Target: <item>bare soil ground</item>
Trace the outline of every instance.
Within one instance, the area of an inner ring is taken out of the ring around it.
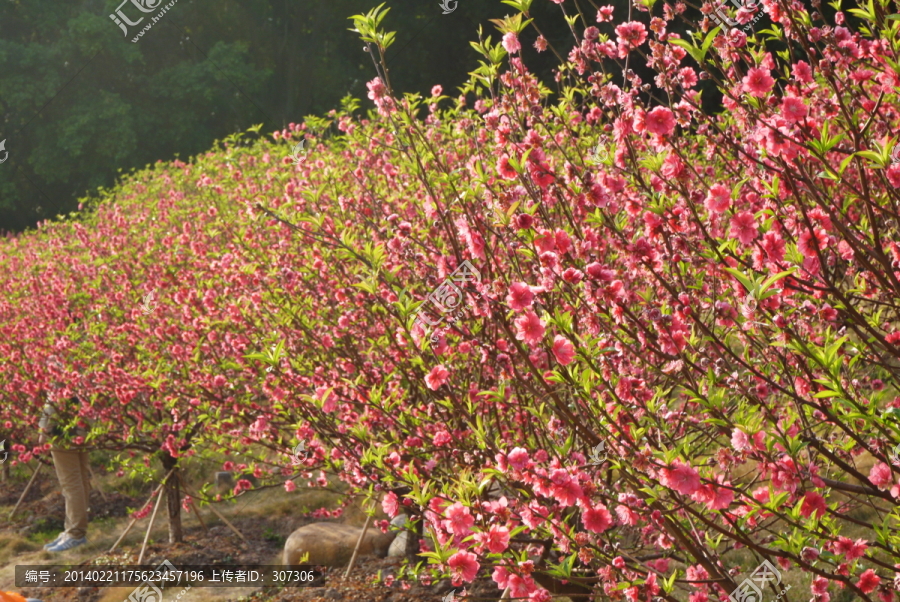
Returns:
[[[140,520],[113,555],[106,553],[127,525],[129,510],[144,504],[147,495],[129,496],[105,488],[105,496],[95,489],[91,496],[91,524],[88,535],[89,544],[59,555],[43,551],[42,546],[63,530],[64,502],[52,470],[44,469],[12,521],[6,519],[24,489],[26,483],[17,481],[0,485],[0,590],[12,591],[47,602],[121,602],[128,599],[134,588],[16,588],[14,581],[14,565],[34,565],[96,563],[115,565],[135,564],[150,519]],[[157,518],[143,563],[152,568],[166,559],[178,566],[205,564],[280,564],[284,540],[297,528],[318,520],[301,516],[299,510],[336,504],[337,497],[318,490],[288,494],[282,491],[247,492],[232,504],[220,504],[216,507],[249,540],[247,545],[207,509],[200,511],[210,531],[205,531],[193,514],[184,514],[184,543],[168,544],[165,512]],[[347,580],[343,579],[344,569],[326,569],[316,587],[282,588],[209,588],[193,587],[186,591],[174,590],[165,594],[164,601],[196,602],[439,602],[453,587],[446,581],[425,585],[402,586],[398,581],[389,587],[377,581],[394,574],[400,567],[400,559],[359,558]],[[498,600],[500,593],[488,578],[469,586],[467,593],[470,600]],[[358,509],[349,507],[342,521],[357,524],[362,515]]]

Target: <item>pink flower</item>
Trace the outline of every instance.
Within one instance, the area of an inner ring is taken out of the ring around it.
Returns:
[[[510,465],[516,470],[521,470],[525,468],[529,460],[528,452],[525,449],[517,447],[510,451],[507,457]]]
[[[368,98],[374,101],[376,101],[382,98],[386,95],[387,89],[380,78],[376,78],[366,84],[367,88],[369,89]]]
[[[463,506],[460,502],[457,502],[448,507],[445,513],[447,519],[444,523],[448,530],[455,535],[462,536],[468,536],[475,521],[468,507]]]
[[[802,83],[812,83],[813,79],[812,72],[810,65],[804,61],[799,61],[793,66],[792,75],[796,80]]]
[[[887,169],[886,174],[888,179],[890,183],[893,188],[900,188],[900,163],[894,163]]]
[[[868,569],[861,575],[857,585],[864,594],[868,594],[875,590],[880,584],[881,580],[872,569]]]
[[[503,526],[496,525],[492,525],[489,531],[480,533],[475,536],[476,540],[485,544],[488,549],[491,553],[502,553],[509,547],[510,535],[509,529]]]
[[[847,537],[840,536],[834,546],[834,552],[839,555],[843,555],[849,561],[851,561],[864,556],[868,546],[866,541],[862,539],[857,539],[855,542]]]
[[[817,596],[821,596],[826,594],[829,582],[828,580],[823,577],[818,577],[818,576],[813,579],[811,586],[811,593]]]
[[[511,180],[516,178],[519,175],[510,163],[508,155],[504,153],[498,160],[497,167],[498,172],[503,179]]]
[[[440,447],[448,444],[452,441],[452,437],[447,431],[443,430],[435,434],[432,440],[434,445]]]
[[[617,26],[615,30],[618,37],[617,42],[618,44],[620,57],[624,58],[628,51],[636,48],[644,43],[647,38],[646,28],[642,22],[632,21]]]
[[[870,482],[881,490],[888,490],[893,483],[892,471],[887,464],[880,462],[873,466],[868,477]]]
[[[436,85],[432,87],[431,92],[432,97],[436,98],[442,95],[442,86],[440,85]]]
[[[517,54],[521,49],[521,45],[519,41],[515,32],[510,31],[505,34],[502,40],[503,47],[511,54]]]
[[[397,495],[393,492],[388,492],[384,497],[382,501],[382,508],[387,515],[391,518],[393,518],[397,516],[399,512],[399,503]]]
[[[530,346],[533,347],[540,343],[544,335],[545,331],[544,325],[541,319],[531,310],[530,310],[515,320],[516,332],[516,336],[517,340],[523,341]]]
[[[796,123],[803,120],[806,117],[808,110],[806,106],[801,99],[793,96],[787,96],[782,102],[781,109],[781,113],[785,120],[791,123]]]
[[[284,487],[285,491],[289,493],[295,491],[297,487],[293,480],[288,480],[284,482]]]
[[[596,18],[597,22],[605,22],[612,21],[614,12],[614,7],[611,5],[605,5],[599,9]]]
[[[563,365],[567,365],[572,362],[575,356],[575,350],[573,344],[568,339],[558,334],[554,339],[552,350],[557,362]]]
[[[551,481],[553,484],[550,489],[550,494],[564,507],[573,506],[584,494],[582,489],[578,484],[577,479],[573,478],[565,469],[556,469],[551,474]]]
[[[810,491],[806,492],[806,493],[800,509],[801,515],[806,518],[810,517],[811,515],[815,514],[815,518],[820,518],[827,512],[827,506],[825,500],[820,494]]]
[[[540,164],[531,163],[529,166],[529,174],[534,182],[536,184],[543,189],[548,187],[555,179],[549,166],[545,163],[538,163]]]
[[[698,472],[688,464],[676,460],[672,468],[663,468],[661,481],[663,485],[684,495],[690,495],[699,489],[701,482]]]
[[[701,486],[692,496],[694,500],[704,504],[711,510],[723,510],[728,508],[733,501],[734,497],[734,493],[731,489],[710,484],[706,484]]]
[[[753,447],[750,443],[749,437],[746,433],[739,429],[734,429],[731,439],[732,447],[738,452],[750,451]]]
[[[507,304],[515,311],[519,311],[531,307],[533,301],[534,295],[530,287],[526,284],[521,282],[517,282],[510,285],[508,294],[506,298]]]
[[[705,206],[710,212],[719,214],[725,212],[731,205],[730,191],[724,186],[719,183],[711,187],[705,202]]]
[[[436,365],[425,378],[426,385],[430,390],[435,391],[448,381],[450,372],[442,365]]]
[[[731,222],[730,236],[739,240],[744,245],[750,245],[758,234],[757,227],[754,216],[750,212],[744,211],[733,216]]]
[[[826,230],[820,227],[812,230],[807,228],[802,231],[799,236],[797,245],[798,249],[805,257],[814,258],[817,256],[817,251],[823,250],[827,247],[828,237]]]
[[[743,86],[743,90],[753,96],[760,97],[764,96],[771,91],[774,85],[774,80],[769,74],[769,69],[758,68],[751,68],[746,76],[742,80]]]
[[[337,395],[327,387],[317,387],[315,391],[317,399],[323,402],[322,410],[326,413],[330,413],[335,411],[337,407]]]
[[[460,585],[462,581],[471,582],[475,579],[480,566],[475,555],[469,552],[462,551],[455,554],[448,559],[448,564],[451,569],[452,582],[454,586]]]
[[[602,533],[608,529],[612,523],[612,518],[607,508],[603,504],[599,504],[587,510],[582,515],[582,523],[586,529],[595,533]]]
[[[697,84],[698,80],[696,73],[692,67],[685,67],[679,70],[679,75],[682,81],[682,85],[686,88],[692,88]]]
[[[548,45],[546,38],[542,35],[539,35],[534,44],[534,48],[539,52],[543,52],[547,49]]]
[[[645,115],[645,125],[647,130],[652,133],[662,136],[667,136],[673,133],[676,124],[674,116],[671,110],[665,107],[658,106]]]

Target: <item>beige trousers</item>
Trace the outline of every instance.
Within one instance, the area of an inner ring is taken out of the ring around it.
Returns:
[[[65,500],[66,515],[65,524],[65,533],[71,537],[78,539],[85,537],[88,525],[88,516],[89,496],[91,488],[88,459],[89,455],[87,451],[53,449],[51,452],[57,476],[59,480]]]

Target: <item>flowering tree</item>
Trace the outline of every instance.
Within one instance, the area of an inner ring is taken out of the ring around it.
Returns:
[[[644,3],[627,19],[602,6],[594,18],[561,1],[575,44],[566,55],[541,36],[527,0],[510,0],[518,14],[498,21],[502,42],[481,36],[473,45],[484,58],[454,104],[436,85],[431,98],[395,98],[383,59],[393,37],[382,29],[383,9],[353,18],[380,71],[368,87],[376,109],[360,119],[356,100],[329,115],[246,145],[239,138],[189,164],[160,165],[129,180],[84,224],[45,225],[33,236],[4,243],[4,280],[12,292],[0,307],[6,339],[0,385],[18,402],[2,416],[23,439],[52,381],[85,399],[78,416],[94,425],[88,441],[128,451],[162,451],[170,458],[223,450],[250,456],[259,477],[293,474],[286,453],[299,438],[311,453],[297,467],[308,480],[317,466],[336,472],[355,491],[380,492],[386,513],[408,512],[435,541],[429,568],[461,585],[485,570],[513,596],[545,601],[559,582],[623,600],[728,598],[763,561],[816,599],[895,600],[897,456],[899,401],[896,397],[900,163],[892,133],[898,125],[897,25],[884,1],[828,17],[783,0],[765,0],[759,10],[771,22],[750,32],[712,28],[709,4],[688,38],[669,31],[690,14],[684,5]],[[530,73],[520,54],[532,38],[535,49],[561,56],[555,96]],[[102,308],[102,324],[72,326],[62,309],[91,287],[80,307]],[[700,89],[721,92],[724,110],[710,114],[701,107]],[[284,149],[302,135],[313,144],[305,161],[295,162]],[[50,373],[43,367],[52,350],[66,352],[67,374]],[[138,301],[155,288],[160,307],[143,316]],[[648,83],[628,68],[640,59],[658,74]],[[467,261],[479,278],[453,281]],[[746,7],[734,19],[748,24],[758,16]]]

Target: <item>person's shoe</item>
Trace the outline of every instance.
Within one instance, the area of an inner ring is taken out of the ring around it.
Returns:
[[[63,540],[65,536],[65,532],[61,532],[55,539],[48,543],[43,546],[43,550],[48,550],[58,544]]]
[[[87,543],[86,537],[78,538],[66,537],[54,546],[48,549],[49,552],[61,552],[66,551]]]

